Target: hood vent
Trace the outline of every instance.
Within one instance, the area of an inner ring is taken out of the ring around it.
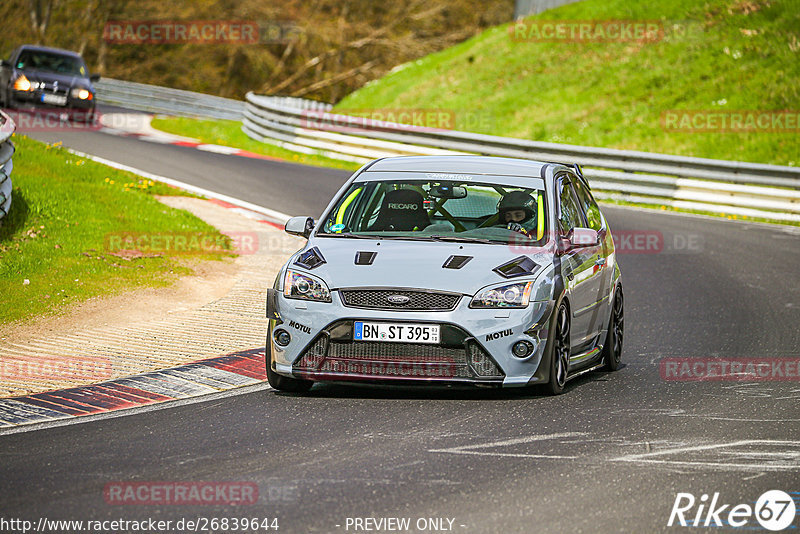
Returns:
[[[540,266],[527,256],[520,256],[512,260],[493,269],[493,271],[505,278],[511,278],[533,274],[541,268]]]
[[[474,257],[470,256],[452,255],[443,263],[442,267],[446,269],[460,269],[470,261]]]
[[[377,254],[377,252],[367,251],[357,251],[355,257],[355,265],[372,265]]]
[[[310,270],[315,268],[327,262],[326,261],[317,247],[314,247],[302,253],[295,262],[296,265],[306,268]]]

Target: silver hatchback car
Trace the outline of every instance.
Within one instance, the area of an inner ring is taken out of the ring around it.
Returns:
[[[286,232],[308,238],[307,244],[284,265],[267,297],[266,371],[270,385],[277,390],[302,392],[318,381],[421,382],[431,384],[459,383],[490,386],[542,385],[551,394],[561,393],[568,379],[598,368],[616,370],[620,364],[624,325],[622,288],[611,231],[578,166],[479,156],[386,157],[363,166],[344,185],[316,223],[311,217],[294,217],[286,223]]]

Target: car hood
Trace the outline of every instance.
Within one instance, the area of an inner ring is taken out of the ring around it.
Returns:
[[[26,70],[18,71],[23,74],[32,82],[45,82],[49,84],[57,81],[60,86],[70,88],[79,87],[93,89],[89,79],[78,75],[73,75],[54,73],[45,71],[31,70]]]
[[[415,288],[473,294],[482,287],[508,280],[492,269],[525,254],[543,268],[535,271],[535,276],[541,275],[552,263],[552,255],[540,248],[520,248],[502,245],[436,242],[422,242],[395,240],[368,240],[340,238],[318,238],[310,240],[300,253],[316,246],[326,262],[309,271],[314,275],[320,277],[333,289],[362,286]],[[473,257],[459,269],[442,268],[446,261],[453,255]],[[355,259],[358,252],[377,252],[371,265],[355,265]],[[290,266],[296,260],[296,256],[290,260]]]

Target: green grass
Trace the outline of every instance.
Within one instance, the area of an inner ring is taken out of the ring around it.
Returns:
[[[495,27],[459,45],[402,66],[385,77],[349,95],[334,109],[451,109],[458,129],[542,141],[789,165],[800,165],[800,144],[797,130],[789,133],[703,133],[664,131],[661,114],[673,110],[737,111],[742,110],[800,110],[800,0],[663,0],[659,2],[632,2],[628,0],[586,0],[540,14],[528,20],[657,20],[665,29],[664,38],[651,42],[514,42],[506,26]]]
[[[15,134],[12,205],[8,216],[2,219],[0,229],[0,324],[60,313],[69,305],[94,297],[117,294],[132,287],[168,285],[181,275],[190,274],[196,262],[230,255],[227,251],[204,252],[200,254],[176,254],[172,251],[154,251],[146,257],[124,259],[106,246],[110,236],[120,232],[146,233],[156,236],[201,232],[224,240],[217,230],[186,211],[169,208],[155,199],[154,194],[178,194],[178,190],[75,156],[56,146],[47,145]]]
[[[270,144],[258,142],[247,136],[241,129],[241,122],[226,120],[206,120],[177,117],[166,117],[161,116],[153,118],[151,125],[155,128],[165,132],[193,138],[205,143],[234,147],[274,158],[296,163],[324,167],[351,170],[359,168],[359,164],[329,158],[315,154],[304,154],[292,151]]]

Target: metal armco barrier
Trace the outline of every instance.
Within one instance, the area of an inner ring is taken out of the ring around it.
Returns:
[[[581,0],[515,0],[514,18],[518,19],[543,12],[544,11],[579,1]]]
[[[95,83],[97,94],[97,101],[102,104],[114,105],[134,110],[191,117],[209,118],[233,120],[241,120],[244,112],[244,102],[200,93],[113,79],[104,78]]]
[[[316,153],[337,159],[363,163],[375,158],[401,155],[476,154],[581,164],[598,198],[671,206],[679,208],[788,221],[800,221],[800,168],[732,161],[677,156],[662,154],[541,142],[458,131],[419,127],[334,114],[330,105],[296,98],[270,97],[247,93],[242,129],[250,138],[306,153]]]
[[[11,203],[12,186],[11,175],[13,164],[11,159],[15,149],[13,144],[10,139],[16,127],[12,119],[0,110],[0,220],[8,214]]]

